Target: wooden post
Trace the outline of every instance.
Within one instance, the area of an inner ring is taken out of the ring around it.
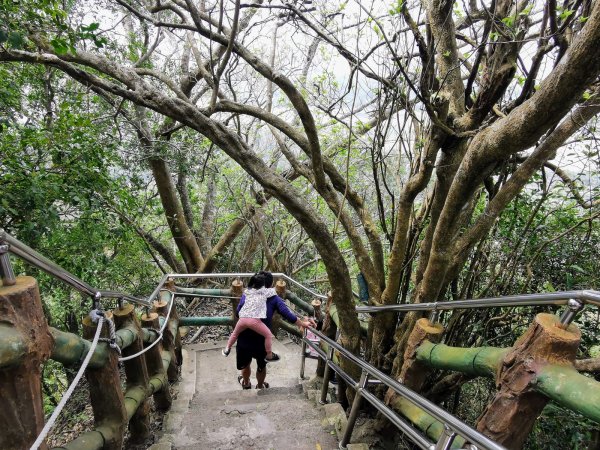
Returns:
[[[175,287],[175,282],[172,278],[168,278],[164,285],[164,288],[169,290],[170,291],[175,292],[177,289],[176,285]]]
[[[477,429],[498,443],[510,449],[521,449],[537,418],[549,400],[546,396],[535,391],[535,381],[538,374],[548,364],[569,366],[574,362],[581,335],[579,329],[574,325],[569,325],[567,329],[561,329],[558,316],[550,314],[538,314],[530,327],[517,341],[510,352],[504,358],[496,380],[498,391],[478,421]]]
[[[322,303],[320,299],[313,299],[311,302],[312,307],[313,305],[314,310],[314,314],[315,320],[320,323],[323,319],[323,314],[321,310],[321,307]]]
[[[162,373],[165,373],[165,369],[163,363],[161,355],[162,343],[160,343],[155,345],[145,353],[145,360],[149,377],[153,377]],[[168,410],[172,403],[172,399],[168,385],[154,394],[153,396],[156,408],[160,410]],[[141,318],[142,325],[143,327],[157,330],[159,329],[159,313],[153,312],[147,315],[143,314]]]
[[[278,296],[282,298],[285,298],[286,286],[286,282],[283,280],[278,280],[275,285],[275,289]]]
[[[96,430],[100,431],[104,429],[112,430],[104,435],[104,449],[117,450],[121,449],[127,419],[127,415],[124,404],[124,397],[122,392],[118,366],[118,353],[113,350],[109,352],[107,363],[102,368],[88,368],[85,373],[89,385],[90,399],[94,416]],[[83,337],[90,340],[94,337],[98,325],[93,323],[90,317],[84,317],[83,322]],[[113,316],[111,312],[106,312],[101,336],[105,338],[109,337],[109,326],[107,322]]]
[[[282,328],[282,320],[280,315],[276,311],[272,319],[271,330],[273,335],[276,336],[280,328]],[[286,282],[283,280],[277,280],[274,287],[278,296],[283,299],[285,299],[286,293]]]
[[[177,322],[178,318],[175,305],[173,305],[169,321],[164,330],[163,335],[163,348],[171,353],[171,360],[167,372],[168,380],[172,382],[178,380],[178,367],[181,363],[182,359],[181,350],[181,342],[179,334],[177,331],[176,327],[172,327],[173,322]],[[166,317],[168,313],[169,305],[168,300],[172,294],[167,291],[161,291],[159,300],[154,301],[154,307],[159,316]],[[175,333],[172,329],[175,328]]]
[[[135,313],[135,309],[133,304],[128,304],[121,308],[117,308],[113,310],[113,314],[116,327],[121,328],[127,325],[132,325],[137,331],[137,335],[132,344],[123,350],[123,356],[127,356],[135,354],[143,350],[143,340],[140,325]],[[130,442],[136,444],[143,443],[150,434],[149,415],[150,409],[149,400],[146,398],[141,402],[132,418],[129,420]],[[137,357],[124,362],[127,389],[138,386],[148,391],[149,377],[144,353]]]
[[[231,299],[233,326],[235,326],[237,322],[237,308],[239,304],[240,299],[243,294],[243,282],[239,279],[235,279],[231,284],[231,296],[236,298]]]
[[[401,382],[408,387],[416,392],[420,392],[430,368],[421,362],[417,361],[417,351],[420,345],[425,341],[436,343],[440,341],[444,330],[442,325],[438,323],[431,324],[428,318],[420,318],[416,323],[408,339],[406,348],[404,353],[403,364],[400,373]]]
[[[176,361],[175,362],[177,367],[181,366],[183,359],[181,338],[182,336],[180,332],[178,323],[180,318],[176,307],[175,300],[175,292],[177,291],[177,287],[173,279],[168,279],[165,286],[173,294],[169,298],[173,300],[173,305],[169,321],[168,327],[171,331],[174,337],[174,353],[176,357]],[[158,295],[165,295],[166,293]]]
[[[13,364],[0,370],[0,391],[2,399],[2,407],[0,411],[0,449],[19,449],[28,448],[33,444],[44,425],[44,415],[41,388],[42,365],[50,357],[53,341],[43,311],[37,283],[33,277],[17,277],[14,285],[0,287],[0,316],[3,326],[15,334],[23,343],[22,347],[24,355]],[[44,442],[39,448],[47,449]]]

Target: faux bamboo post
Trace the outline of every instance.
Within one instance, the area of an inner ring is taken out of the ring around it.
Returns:
[[[327,297],[328,295],[325,311],[325,317],[322,328],[322,332],[329,338],[335,340],[337,333],[337,327],[330,314],[330,307],[332,304],[332,293],[328,292]],[[317,376],[322,377],[324,376],[325,368],[325,362],[323,359],[319,358],[316,371]]]
[[[277,335],[280,328],[284,328],[282,327],[283,322],[280,315],[276,312],[273,316],[272,320],[271,329],[273,335]],[[287,298],[286,297],[286,282],[283,280],[277,280],[274,287],[278,296],[283,299]]]
[[[162,343],[158,343],[148,350],[145,354],[145,360],[149,377],[154,377],[165,372],[161,354],[162,347]],[[168,410],[172,403],[172,399],[168,385],[154,393],[153,396],[156,408],[160,410]],[[143,314],[141,318],[142,326],[145,328],[159,330],[159,315],[155,311],[147,315]]]
[[[139,322],[135,314],[135,309],[133,304],[128,304],[120,308],[113,309],[113,314],[116,327],[120,329],[128,325],[132,325],[137,331],[137,335],[134,339],[131,345],[123,350],[123,356],[127,356],[135,354],[143,350],[143,339]],[[132,443],[143,443],[150,434],[149,417],[150,407],[148,398],[147,397],[142,400],[133,416],[129,422],[130,439]],[[147,391],[148,389],[149,376],[145,359],[145,354],[142,354],[137,357],[124,362],[127,389],[138,386]]]
[[[122,392],[118,366],[118,354],[114,350],[109,352],[108,360],[102,368],[88,368],[85,373],[89,385],[90,399],[95,421],[95,428],[99,431],[107,429],[113,431],[103,435],[105,440],[104,449],[117,450],[121,449],[127,416],[124,404],[124,397]],[[92,340],[98,326],[89,317],[84,317],[83,322],[83,337]],[[109,337],[109,326],[107,321],[112,319],[112,312],[106,312],[101,336],[105,338]]]
[[[178,380],[178,366],[177,351],[177,343],[180,339],[178,333],[173,333],[170,323],[169,323],[164,327],[163,338],[163,349],[171,353],[171,360],[167,372],[168,380],[172,382]],[[154,301],[154,308],[158,315],[166,318],[169,308],[169,303],[166,298],[172,294],[168,291],[161,291],[159,300]],[[173,317],[176,312],[175,305],[173,305],[169,322],[173,320]]]
[[[231,299],[233,326],[235,326],[237,322],[237,308],[239,304],[240,299],[243,293],[243,282],[239,279],[235,279],[231,284],[231,296],[236,298]]]
[[[50,357],[53,340],[44,316],[36,280],[31,277],[16,277],[16,284],[0,287],[0,311],[1,325],[7,333],[14,337],[13,342],[21,349],[0,371],[0,391],[2,399],[2,407],[0,411],[0,449],[17,449],[28,448],[33,444],[44,425],[44,416],[41,389],[42,364]],[[2,340],[0,346],[4,346],[10,343]],[[46,449],[45,443],[39,448]]]
[[[414,391],[419,392],[430,369],[424,363],[417,361],[417,351],[420,345],[425,341],[429,341],[435,343],[440,341],[444,330],[442,325],[438,323],[432,323],[426,318],[422,318],[417,321],[409,337],[403,359],[403,365],[400,372],[400,378],[402,383]]]
[[[565,329],[561,328],[559,318],[551,314],[538,314],[530,327],[517,341],[510,352],[504,358],[496,380],[498,391],[495,397],[488,405],[478,422],[477,429],[495,441],[511,449],[521,449],[537,418],[549,400],[546,396],[535,391],[536,376],[549,364],[569,366],[574,362],[581,335],[579,329],[571,324]]]
[[[172,301],[173,305],[170,316],[168,327],[171,331],[174,337],[174,353],[176,357],[176,361],[175,362],[177,367],[181,366],[183,360],[182,349],[181,336],[179,328],[179,319],[180,319],[178,311],[176,307],[175,298],[175,293],[177,290],[174,279],[169,279],[165,285],[169,292],[165,291],[159,294],[161,299],[167,299]]]
[[[321,322],[323,319],[323,314],[321,310],[321,306],[322,304],[321,300],[317,299],[313,299],[311,302],[312,307],[313,305],[314,312],[314,316],[317,322]]]
[[[176,288],[175,281],[171,278],[169,278],[166,282],[165,281],[164,288],[170,291],[175,292],[177,291],[177,286]]]
[[[278,280],[275,285],[275,289],[277,293],[278,296],[282,298],[285,298],[286,286],[286,282],[283,280]]]

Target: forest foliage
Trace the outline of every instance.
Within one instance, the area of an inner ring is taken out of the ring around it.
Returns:
[[[90,284],[146,296],[163,272],[248,272],[265,268],[286,273],[322,292],[331,290],[340,314],[343,344],[357,352],[360,347],[353,295],[360,273],[367,282],[371,304],[389,304],[581,289],[600,289],[598,257],[600,253],[600,159],[597,141],[598,79],[600,72],[600,5],[593,1],[541,2],[537,1],[447,2],[211,1],[0,1],[0,226]],[[529,324],[536,310],[487,310],[442,317],[449,327],[447,344],[510,346]],[[365,356],[389,373],[397,374],[408,335],[417,316],[373,318]],[[46,275],[15,261],[18,272],[35,274],[39,278],[51,325],[74,331],[90,303]],[[530,448],[561,448],[546,441],[566,418],[548,407]],[[598,315],[587,312],[579,320],[583,333],[580,358],[596,357]],[[466,418],[487,393],[471,401],[469,393],[485,387],[466,383],[461,396],[442,399]],[[591,431],[570,435],[575,447],[591,440]]]

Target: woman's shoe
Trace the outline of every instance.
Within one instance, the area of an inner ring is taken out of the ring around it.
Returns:
[[[279,355],[274,352],[272,352],[272,354],[271,358],[265,357],[265,361],[269,362],[273,362],[281,360],[280,359]]]
[[[238,382],[242,387],[244,390],[248,390],[252,388],[252,387],[251,383],[247,385],[245,385],[243,381],[243,378],[240,374],[238,377]]]

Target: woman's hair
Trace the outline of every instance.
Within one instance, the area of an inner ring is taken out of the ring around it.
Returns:
[[[259,289],[266,286],[266,278],[265,275],[260,272],[258,273],[257,273],[251,277],[248,283],[248,288]]]

